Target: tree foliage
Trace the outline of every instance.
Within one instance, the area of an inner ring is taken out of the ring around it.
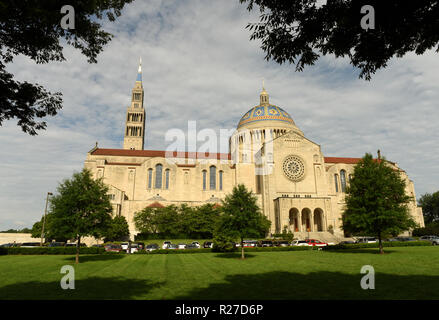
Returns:
[[[124,5],[134,0],[97,0],[91,1],[73,0],[68,2],[57,0],[29,0],[25,1],[7,0],[0,0],[0,127],[5,120],[17,119],[19,125],[23,131],[31,135],[36,135],[38,130],[46,129],[46,122],[37,120],[49,116],[55,116],[62,107],[62,96],[59,92],[51,93],[40,85],[15,80],[13,74],[6,71],[6,65],[12,62],[16,55],[25,55],[39,64],[66,60],[63,54],[63,44],[65,43],[79,49],[83,55],[87,57],[88,63],[96,63],[98,55],[112,38],[111,34],[103,30],[99,21],[106,17],[111,21],[115,21],[116,17],[120,16]],[[64,14],[60,12],[62,7],[67,4],[73,6],[75,13],[75,29],[62,29],[60,22]]]
[[[184,237],[193,238],[212,238],[214,227],[218,220],[220,215],[220,209],[213,204],[207,204],[196,207],[190,207],[185,204],[179,206],[171,205],[160,208],[147,207],[140,211],[135,213],[134,218],[135,227],[140,233],[146,236],[156,235],[162,237],[176,237],[180,238]]]
[[[265,58],[281,64],[287,62],[296,65],[296,71],[302,71],[306,65],[312,65],[323,55],[333,54],[337,57],[347,57],[352,65],[360,69],[360,77],[370,80],[372,75],[379,69],[386,67],[390,59],[394,57],[401,57],[410,52],[414,52],[419,55],[432,48],[438,51],[439,35],[439,4],[437,0],[399,1],[401,0],[370,0],[366,1],[358,0],[337,1],[329,0],[320,7],[316,5],[317,0],[299,0],[283,1],[261,0],[239,0],[246,5],[250,12],[257,5],[261,14],[259,23],[251,23],[246,26],[252,32],[250,40],[261,39],[261,47],[266,54]],[[365,14],[360,12],[363,5],[370,5],[374,8],[375,16],[375,29],[363,29],[360,23]]]
[[[407,204],[415,199],[413,199],[405,193],[405,182],[398,171],[394,168],[384,159],[378,160],[374,160],[371,154],[366,154],[358,164],[354,168],[353,176],[347,189],[345,198],[346,206],[342,216],[343,228],[346,232],[354,234],[373,235],[379,239],[380,252],[382,253],[382,238],[389,235],[395,236],[417,226],[410,215]]]
[[[97,238],[102,238],[111,226],[112,218],[111,220],[112,207],[108,195],[108,187],[104,184],[102,179],[94,180],[89,170],[85,169],[82,172],[74,173],[72,178],[64,180],[57,188],[58,193],[50,199],[50,230],[53,235],[77,240],[77,252],[76,261],[78,264],[79,258],[79,250],[81,238],[87,236],[93,236]]]
[[[430,224],[434,222],[439,222],[439,191],[437,191],[431,194],[429,193],[422,195],[418,201],[420,206],[422,207],[425,223],[426,224]]]
[[[244,185],[240,184],[234,187],[232,193],[226,196],[222,204],[222,215],[218,225],[215,231],[215,237],[221,234],[238,239],[239,237],[241,244],[241,251],[243,260],[245,258],[244,254],[243,241],[245,237],[265,237],[270,227],[271,223],[266,216],[262,214],[257,202],[257,198],[253,195],[251,191],[248,191]]]
[[[129,226],[127,221],[124,216],[116,216],[110,221],[109,226],[104,232],[103,236],[105,237],[106,241],[114,241],[125,240],[129,235]]]

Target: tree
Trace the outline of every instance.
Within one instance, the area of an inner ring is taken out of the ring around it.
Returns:
[[[382,237],[389,235],[397,235],[416,226],[415,222],[410,215],[407,205],[413,199],[405,193],[405,182],[400,175],[399,171],[393,167],[384,159],[374,160],[371,154],[367,153],[354,168],[354,173],[349,185],[346,190],[345,204],[345,209],[342,215],[343,228],[346,232],[355,234],[362,233],[376,236],[379,241],[379,251],[383,254]]]
[[[105,238],[111,241],[117,241],[129,236],[129,226],[124,216],[115,216],[111,221],[109,226],[107,230],[105,230],[104,235]]]
[[[227,235],[228,237],[233,236],[240,239],[241,247],[241,258],[245,260],[243,241],[245,237],[256,237],[265,236],[269,229],[271,223],[266,216],[262,214],[257,202],[257,198],[253,195],[251,191],[248,191],[244,185],[241,184],[234,187],[232,193],[226,196],[222,203],[222,215],[216,233]]]
[[[100,239],[108,230],[111,226],[111,219],[112,207],[108,195],[108,187],[104,184],[102,179],[94,180],[90,171],[85,168],[82,172],[74,173],[72,179],[67,179],[60,183],[57,189],[58,193],[50,199],[50,212],[51,216],[50,223],[50,230],[69,239],[77,239],[76,262],[79,263],[79,251],[81,238],[85,236],[93,236]]]
[[[25,55],[39,64],[66,60],[63,54],[63,42],[80,50],[82,54],[86,56],[89,63],[96,63],[98,55],[112,38],[111,34],[102,30],[101,25],[98,21],[103,19],[104,15],[112,22],[119,16],[125,4],[134,0],[103,0],[89,1],[73,0],[68,2],[74,9],[75,28],[71,29],[62,29],[61,20],[68,12],[61,13],[61,9],[67,2],[60,0],[30,0],[26,1],[6,0],[0,0],[0,7],[0,126],[7,120],[15,118],[23,131],[31,135],[36,135],[38,130],[46,129],[46,122],[37,120],[48,116],[55,116],[62,107],[62,94],[58,92],[54,93],[49,92],[40,85],[14,80],[14,75],[6,71],[6,64],[11,63],[16,55]]]
[[[134,223],[136,228],[140,233],[147,234],[153,234],[158,232],[157,222],[155,218],[156,218],[156,208],[148,207],[147,207],[142,210],[134,214]]]
[[[418,202],[422,208],[425,221],[426,224],[430,224],[434,222],[439,221],[439,191],[435,191],[437,192],[431,194],[427,193],[421,196]]]
[[[300,0],[283,1],[261,0],[240,0],[241,4],[246,2],[248,11],[252,11],[255,5],[259,6],[260,16],[260,22],[247,24],[247,28],[252,32],[250,40],[261,39],[261,47],[266,54],[266,60],[273,60],[280,64],[287,62],[296,65],[296,71],[302,71],[306,65],[312,65],[323,55],[333,54],[337,57],[348,57],[351,64],[361,70],[360,77],[369,80],[378,69],[386,67],[389,60],[394,57],[401,57],[412,51],[419,55],[436,46],[439,41],[439,6],[437,0],[426,0],[410,1],[388,0],[384,1],[376,0],[362,1],[358,0],[336,1],[328,1],[320,7],[316,7],[317,0],[304,1]],[[361,22],[364,18],[370,24],[370,15],[375,16],[373,29],[362,27]],[[366,11],[361,12],[364,5],[372,5],[373,13],[368,6]]]

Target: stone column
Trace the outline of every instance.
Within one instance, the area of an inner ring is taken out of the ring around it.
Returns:
[[[314,220],[313,211],[310,211],[310,232],[314,232]]]

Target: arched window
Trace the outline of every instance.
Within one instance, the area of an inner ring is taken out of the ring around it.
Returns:
[[[152,175],[153,169],[149,168],[151,169],[148,169],[148,188],[151,189],[152,187]]]
[[[157,164],[156,166],[155,179],[155,188],[159,189],[162,188],[162,166],[161,164]]]
[[[341,190],[343,193],[346,192],[346,171],[341,169],[340,174]]]
[[[205,170],[203,170],[203,190],[206,190],[207,184],[206,179],[207,181],[207,171]]]
[[[338,174],[334,174],[335,187],[335,191],[338,192],[339,192],[338,181]]]
[[[222,190],[223,188],[223,171],[219,171],[219,190]]]
[[[169,189],[169,181],[170,171],[171,170],[167,169],[165,171],[165,189]]]
[[[215,190],[216,188],[216,168],[215,166],[211,166],[209,169],[209,174],[210,190]]]

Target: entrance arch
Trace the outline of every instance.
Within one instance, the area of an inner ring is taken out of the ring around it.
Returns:
[[[300,231],[299,218],[299,210],[296,208],[291,208],[289,211],[289,225],[290,231],[292,227],[293,229],[293,231],[296,232]]]
[[[314,230],[320,232],[324,231],[324,222],[323,218],[324,218],[323,214],[323,210],[319,208],[316,208],[314,211]]]
[[[313,231],[312,226],[312,220],[311,222],[312,217],[312,213],[310,209],[309,208],[306,208],[302,209],[302,231],[312,232]]]

